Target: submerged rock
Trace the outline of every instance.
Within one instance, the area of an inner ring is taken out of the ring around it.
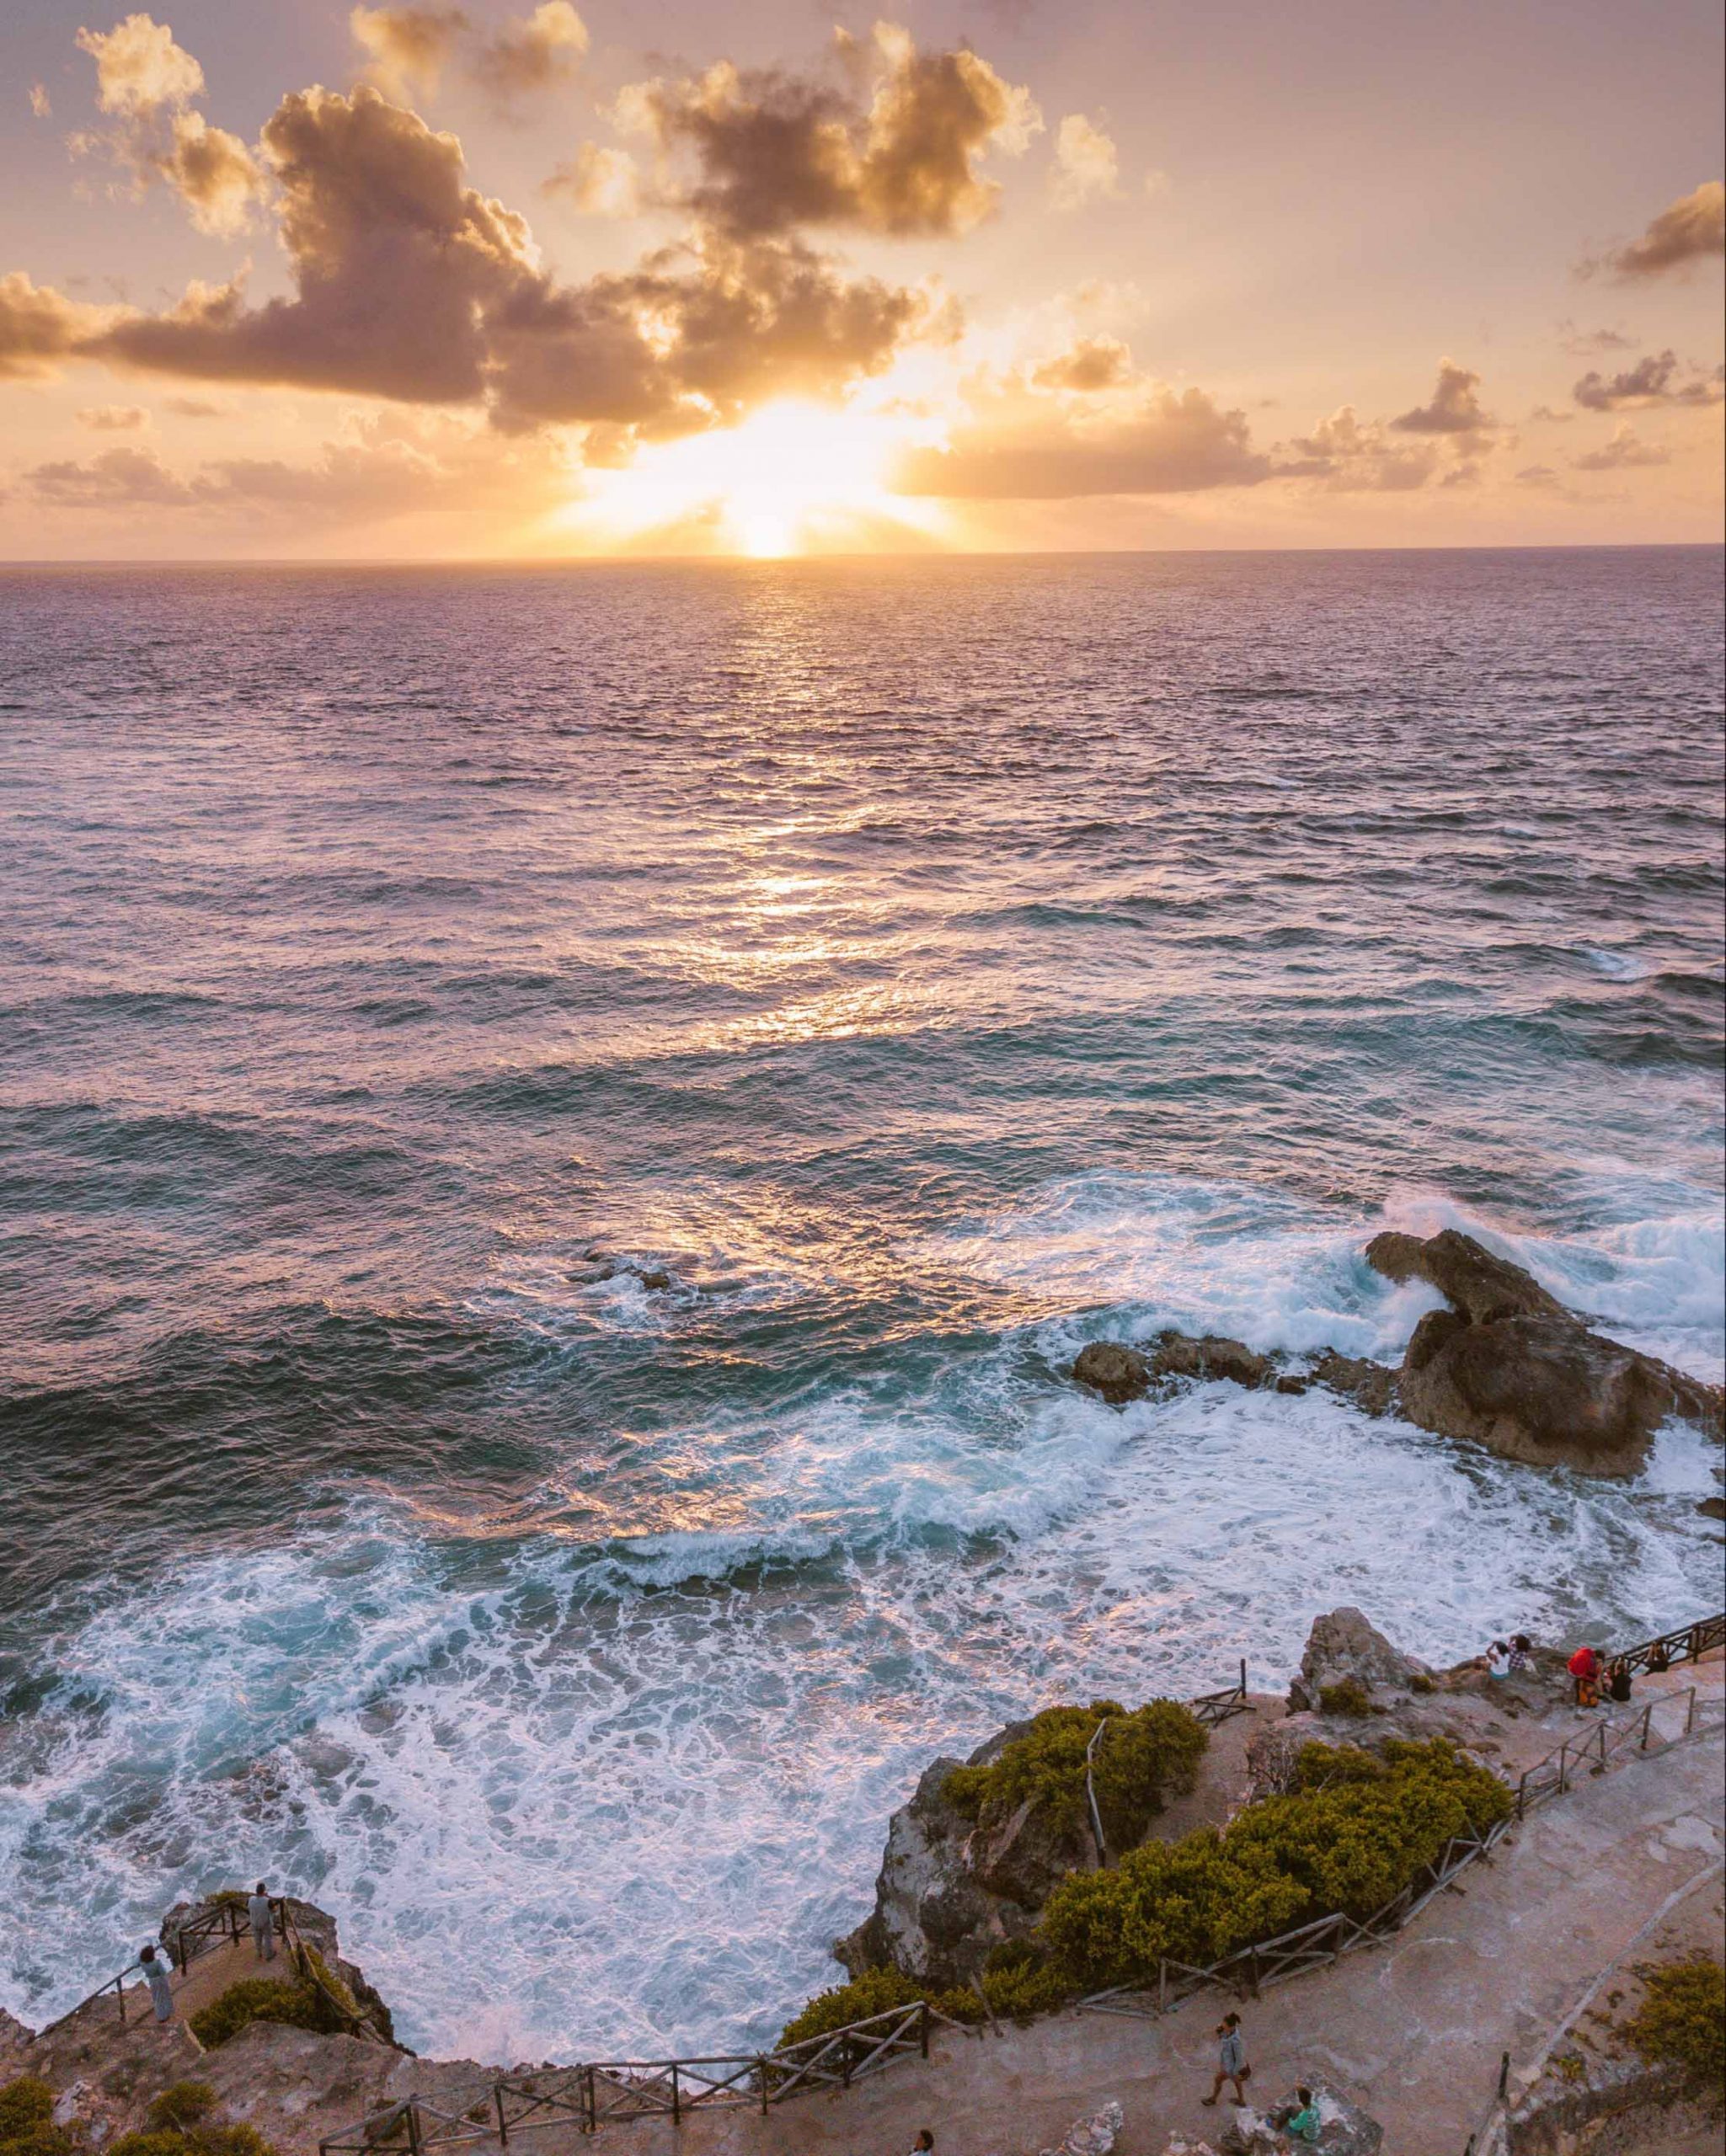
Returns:
[[[1146,1358],[1136,1350],[1116,1342],[1091,1342],[1081,1351],[1071,1368],[1072,1378],[1099,1393],[1112,1404],[1120,1405],[1143,1396],[1149,1388],[1151,1369]]]
[[[1395,1384],[1401,1412],[1419,1426],[1445,1436],[1474,1440],[1505,1456],[1537,1465],[1565,1465],[1597,1475],[1629,1476],[1643,1468],[1654,1433],[1669,1416],[1681,1416],[1720,1438],[1726,1396],[1653,1358],[1597,1335],[1549,1294],[1525,1270],[1455,1230],[1424,1240],[1400,1234],[1379,1235],[1366,1247],[1367,1258],[1385,1277],[1400,1281],[1419,1277],[1441,1289],[1451,1306],[1424,1315],[1410,1342]]]
[[[1237,1340],[1224,1336],[1191,1336],[1168,1330],[1160,1335],[1150,1366],[1154,1376],[1236,1382],[1252,1390],[1274,1383],[1277,1369],[1270,1358],[1256,1353]]]

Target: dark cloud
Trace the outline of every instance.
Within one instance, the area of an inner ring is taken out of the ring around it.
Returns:
[[[38,501],[51,508],[113,509],[184,506],[196,499],[195,491],[167,470],[152,451],[122,446],[105,451],[85,465],[69,460],[44,463],[24,474],[24,483]]]
[[[989,426],[959,430],[949,447],[908,453],[894,480],[894,490],[903,494],[972,499],[1055,499],[1108,494],[1157,494],[1258,484],[1272,475],[1270,460],[1252,450],[1245,414],[1223,410],[1200,390],[1162,391],[1130,419],[1088,425],[1052,415],[1005,430]]]
[[[465,185],[460,143],[364,86],[350,98],[318,88],[289,96],[265,126],[261,145],[276,183],[281,236],[296,292],[251,307],[240,285],[194,287],[165,314],[128,316],[80,344],[64,328],[58,348],[184,379],[339,390],[420,403],[487,403],[500,427],[513,432],[548,423],[600,423],[664,434],[725,422],[752,401],[793,391],[827,394],[885,365],[900,340],[930,315],[924,296],[871,279],[850,280],[794,238],[739,243],[708,229],[628,271],[564,286],[546,274],[524,219]]]
[[[992,147],[1018,152],[1040,123],[1028,93],[1005,82],[980,56],[965,49],[921,53],[905,33],[883,26],[876,30],[869,82],[826,83],[781,70],[740,70],[724,61],[695,79],[638,84],[619,100],[619,118],[650,133],[664,156],[692,155],[699,177],[665,195],[734,239],[766,238],[810,226],[848,226],[887,234],[953,234],[971,227],[993,210],[999,189],[978,173],[978,161]]]
[[[1666,446],[1642,441],[1627,424],[1619,425],[1606,445],[1571,459],[1574,468],[1591,472],[1662,466],[1670,462],[1671,453]]]
[[[1609,376],[1592,369],[1574,384],[1573,393],[1577,403],[1587,409],[1606,412],[1670,404],[1707,405],[1721,400],[1723,371],[1717,369],[1712,376],[1683,373],[1675,351],[1669,349],[1659,354],[1644,355],[1634,366]]]
[[[1714,181],[1702,183],[1690,195],[1675,201],[1653,220],[1639,238],[1582,264],[1584,275],[1604,272],[1622,281],[1638,281],[1657,277],[1726,253],[1726,184]]]
[[[1615,330],[1605,328],[1586,333],[1579,331],[1574,323],[1568,321],[1561,325],[1561,345],[1565,351],[1575,356],[1592,356],[1612,351],[1632,349],[1634,339]]]
[[[1112,337],[1098,336],[1079,339],[1070,350],[1036,368],[1030,379],[1039,388],[1092,393],[1121,386],[1130,377],[1130,356],[1126,344]]]
[[[1479,404],[1478,394],[1481,376],[1448,359],[1441,360],[1432,399],[1390,420],[1391,428],[1403,432],[1425,435],[1450,435],[1473,433],[1489,427],[1493,423]]]

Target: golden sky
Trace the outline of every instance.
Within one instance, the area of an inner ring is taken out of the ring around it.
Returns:
[[[884,19],[782,1],[314,7],[221,0],[110,17],[73,0],[13,0],[0,34],[0,554],[13,559],[473,557],[838,551],[1653,542],[1717,540],[1721,521],[1720,23],[1717,8],[1670,0],[1652,13],[1596,0],[1098,4],[1098,0],[924,0]]]

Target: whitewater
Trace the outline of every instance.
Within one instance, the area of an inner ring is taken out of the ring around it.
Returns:
[[[328,1908],[417,2048],[501,2058],[649,2055],[759,2043],[836,1970],[828,1943],[866,1913],[887,1818],[927,1762],[1045,1703],[1283,1681],[1317,1611],[1350,1601],[1418,1653],[1461,1657],[1505,1628],[1637,1636],[1718,1605],[1719,1450],[1674,1428],[1631,1484],[1520,1466],[1342,1403],[1205,1385],[1116,1412],[1066,1380],[1081,1344],[1180,1326],[1284,1351],[1396,1357],[1434,1294],[1381,1280],[1360,1255],[1376,1229],[1466,1226],[1612,1335],[1717,1380],[1723,1369],[1719,553],[1716,551],[654,566],[554,570],[26,572],[0,578],[0,770],[10,868],[0,952],[0,2006],[40,2023],[126,1961],[174,1898],[259,1874]]]

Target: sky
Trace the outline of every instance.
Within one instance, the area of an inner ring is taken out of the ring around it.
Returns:
[[[0,558],[473,558],[911,551],[1663,543],[1718,541],[1722,521],[1722,22],[1714,1],[1430,0],[914,0],[884,14],[794,0],[485,0],[351,7],[303,0],[165,0],[158,13],[107,11],[80,0],[10,0],[0,28]]]

